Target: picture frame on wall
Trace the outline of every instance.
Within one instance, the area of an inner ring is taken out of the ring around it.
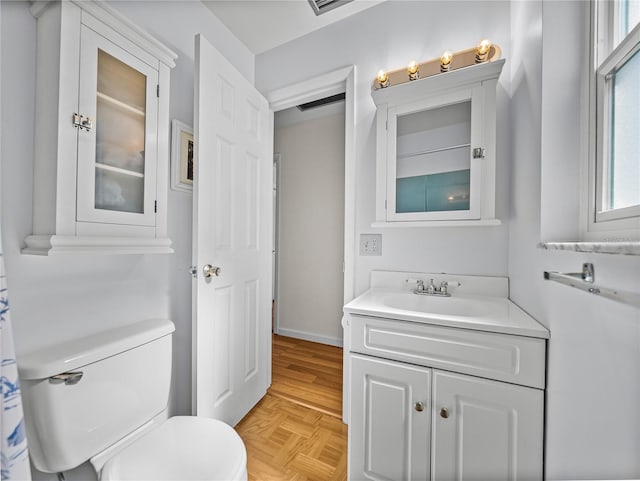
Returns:
[[[171,123],[172,134],[171,163],[171,189],[181,191],[192,192],[193,188],[194,162],[194,149],[193,128],[179,120],[173,119]]]

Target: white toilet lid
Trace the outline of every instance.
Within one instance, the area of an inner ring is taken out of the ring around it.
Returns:
[[[101,481],[178,480],[202,480],[211,481],[222,480],[226,481],[246,479],[246,451],[240,436],[229,426],[220,420],[188,416],[177,416],[169,419],[156,429],[143,436],[112,458],[104,465],[101,475]]]

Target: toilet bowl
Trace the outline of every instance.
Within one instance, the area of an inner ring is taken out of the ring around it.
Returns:
[[[204,418],[180,416],[171,418],[140,438],[106,462],[100,474],[100,481],[183,480],[203,480],[242,481],[247,479],[246,464],[246,452],[243,442],[235,431],[229,425],[217,420]]]
[[[191,416],[166,417],[171,375],[171,340],[175,327],[170,320],[152,319],[85,337],[19,356],[18,364],[23,396],[24,413],[31,460],[38,470],[51,473],[67,471],[89,460],[101,481],[155,480],[247,481],[246,452],[243,442],[235,430],[220,420]]]

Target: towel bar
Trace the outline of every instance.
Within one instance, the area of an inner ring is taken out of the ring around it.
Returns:
[[[594,273],[593,264],[589,263],[584,263],[582,273],[563,273],[551,271],[544,271],[544,279],[558,282],[584,291],[589,293],[638,307],[640,307],[640,294],[616,289],[612,289],[598,286],[593,283],[595,278]]]

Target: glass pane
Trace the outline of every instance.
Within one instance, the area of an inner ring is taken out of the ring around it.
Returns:
[[[611,78],[611,117],[610,134],[611,144],[608,169],[608,206],[602,206],[607,210],[617,209],[636,205],[640,205],[640,87],[640,52],[638,52],[617,71]]]
[[[620,43],[634,27],[640,23],[640,0],[619,0],[618,9],[618,27],[615,34],[615,43],[614,47]]]
[[[398,178],[396,184],[396,209],[397,213],[418,212],[429,212],[463,210],[469,210],[470,206],[469,199],[470,169],[460,171],[412,177]]]
[[[397,120],[396,189],[396,213],[419,212],[432,212],[458,210],[469,210],[470,178],[471,101],[460,103],[401,116]]]
[[[96,168],[96,176],[95,180],[96,184],[95,196],[96,208],[108,210],[127,212],[142,213],[144,208],[144,178],[142,174],[134,175],[127,173],[102,167]]]
[[[144,181],[146,101],[146,76],[112,56],[99,49],[98,54],[98,71],[96,129],[96,173],[95,208],[140,213],[144,213]]]

